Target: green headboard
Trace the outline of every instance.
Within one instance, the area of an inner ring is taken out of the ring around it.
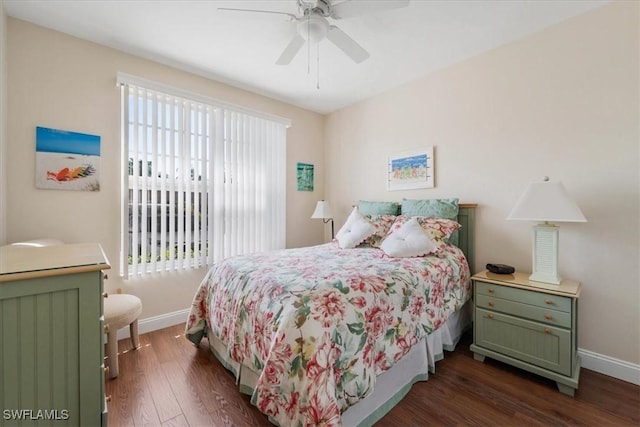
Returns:
[[[459,237],[458,247],[462,250],[466,257],[472,274],[474,273],[474,265],[475,257],[474,259],[475,236],[475,212],[476,204],[459,204],[458,222],[462,225],[461,229],[458,231]]]

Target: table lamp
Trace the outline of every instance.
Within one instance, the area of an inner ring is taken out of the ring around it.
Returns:
[[[322,219],[325,224],[331,221],[331,237],[333,241],[334,237],[334,221],[333,221],[331,209],[327,201],[322,200],[318,201],[315,209],[311,217],[313,219]]]
[[[544,181],[530,183],[523,195],[519,199],[507,218],[509,220],[537,221],[542,222],[533,228],[534,233],[533,248],[533,264],[532,273],[528,280],[559,285],[562,280],[558,272],[558,261],[559,227],[551,222],[583,222],[587,221],[580,209],[571,199],[561,182],[551,182],[547,176]]]

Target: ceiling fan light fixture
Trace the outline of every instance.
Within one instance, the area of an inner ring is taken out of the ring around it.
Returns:
[[[297,28],[299,35],[303,37],[306,40],[313,42],[319,42],[325,38],[329,29],[329,22],[323,17],[316,14],[311,14],[306,16],[298,22]]]
[[[369,58],[370,53],[336,25],[330,25],[326,18],[340,19],[381,12],[386,10],[402,8],[409,5],[410,0],[371,0],[367,1],[359,0],[295,0],[298,7],[298,15],[284,12],[265,10],[258,10],[227,8],[217,8],[223,10],[270,14],[277,14],[289,16],[293,21],[297,22],[296,32],[275,63],[279,65],[288,65],[304,45],[306,40],[311,48],[311,41],[317,44],[326,38],[356,63],[360,63]],[[319,52],[317,57],[319,62]]]
[[[305,10],[309,10],[317,7],[318,5],[318,0],[298,0],[298,5],[300,9]]]

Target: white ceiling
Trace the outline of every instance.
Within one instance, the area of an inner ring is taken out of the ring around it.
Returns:
[[[408,7],[349,19],[330,20],[371,53],[370,58],[358,65],[325,39],[319,46],[319,65],[314,48],[310,57],[306,45],[287,67],[274,64],[294,33],[294,24],[284,15],[219,11],[219,7],[271,10],[298,14],[296,0],[154,0],[3,0],[7,15],[192,72],[321,113],[331,112],[457,62],[517,39],[604,4],[607,0],[412,0]]]

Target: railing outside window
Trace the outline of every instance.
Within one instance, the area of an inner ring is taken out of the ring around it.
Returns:
[[[123,190],[121,259],[122,275],[139,276],[154,272],[198,268],[232,255],[283,248],[285,239],[285,167],[286,123],[230,107],[202,97],[186,97],[135,85],[126,77],[122,83]]]

